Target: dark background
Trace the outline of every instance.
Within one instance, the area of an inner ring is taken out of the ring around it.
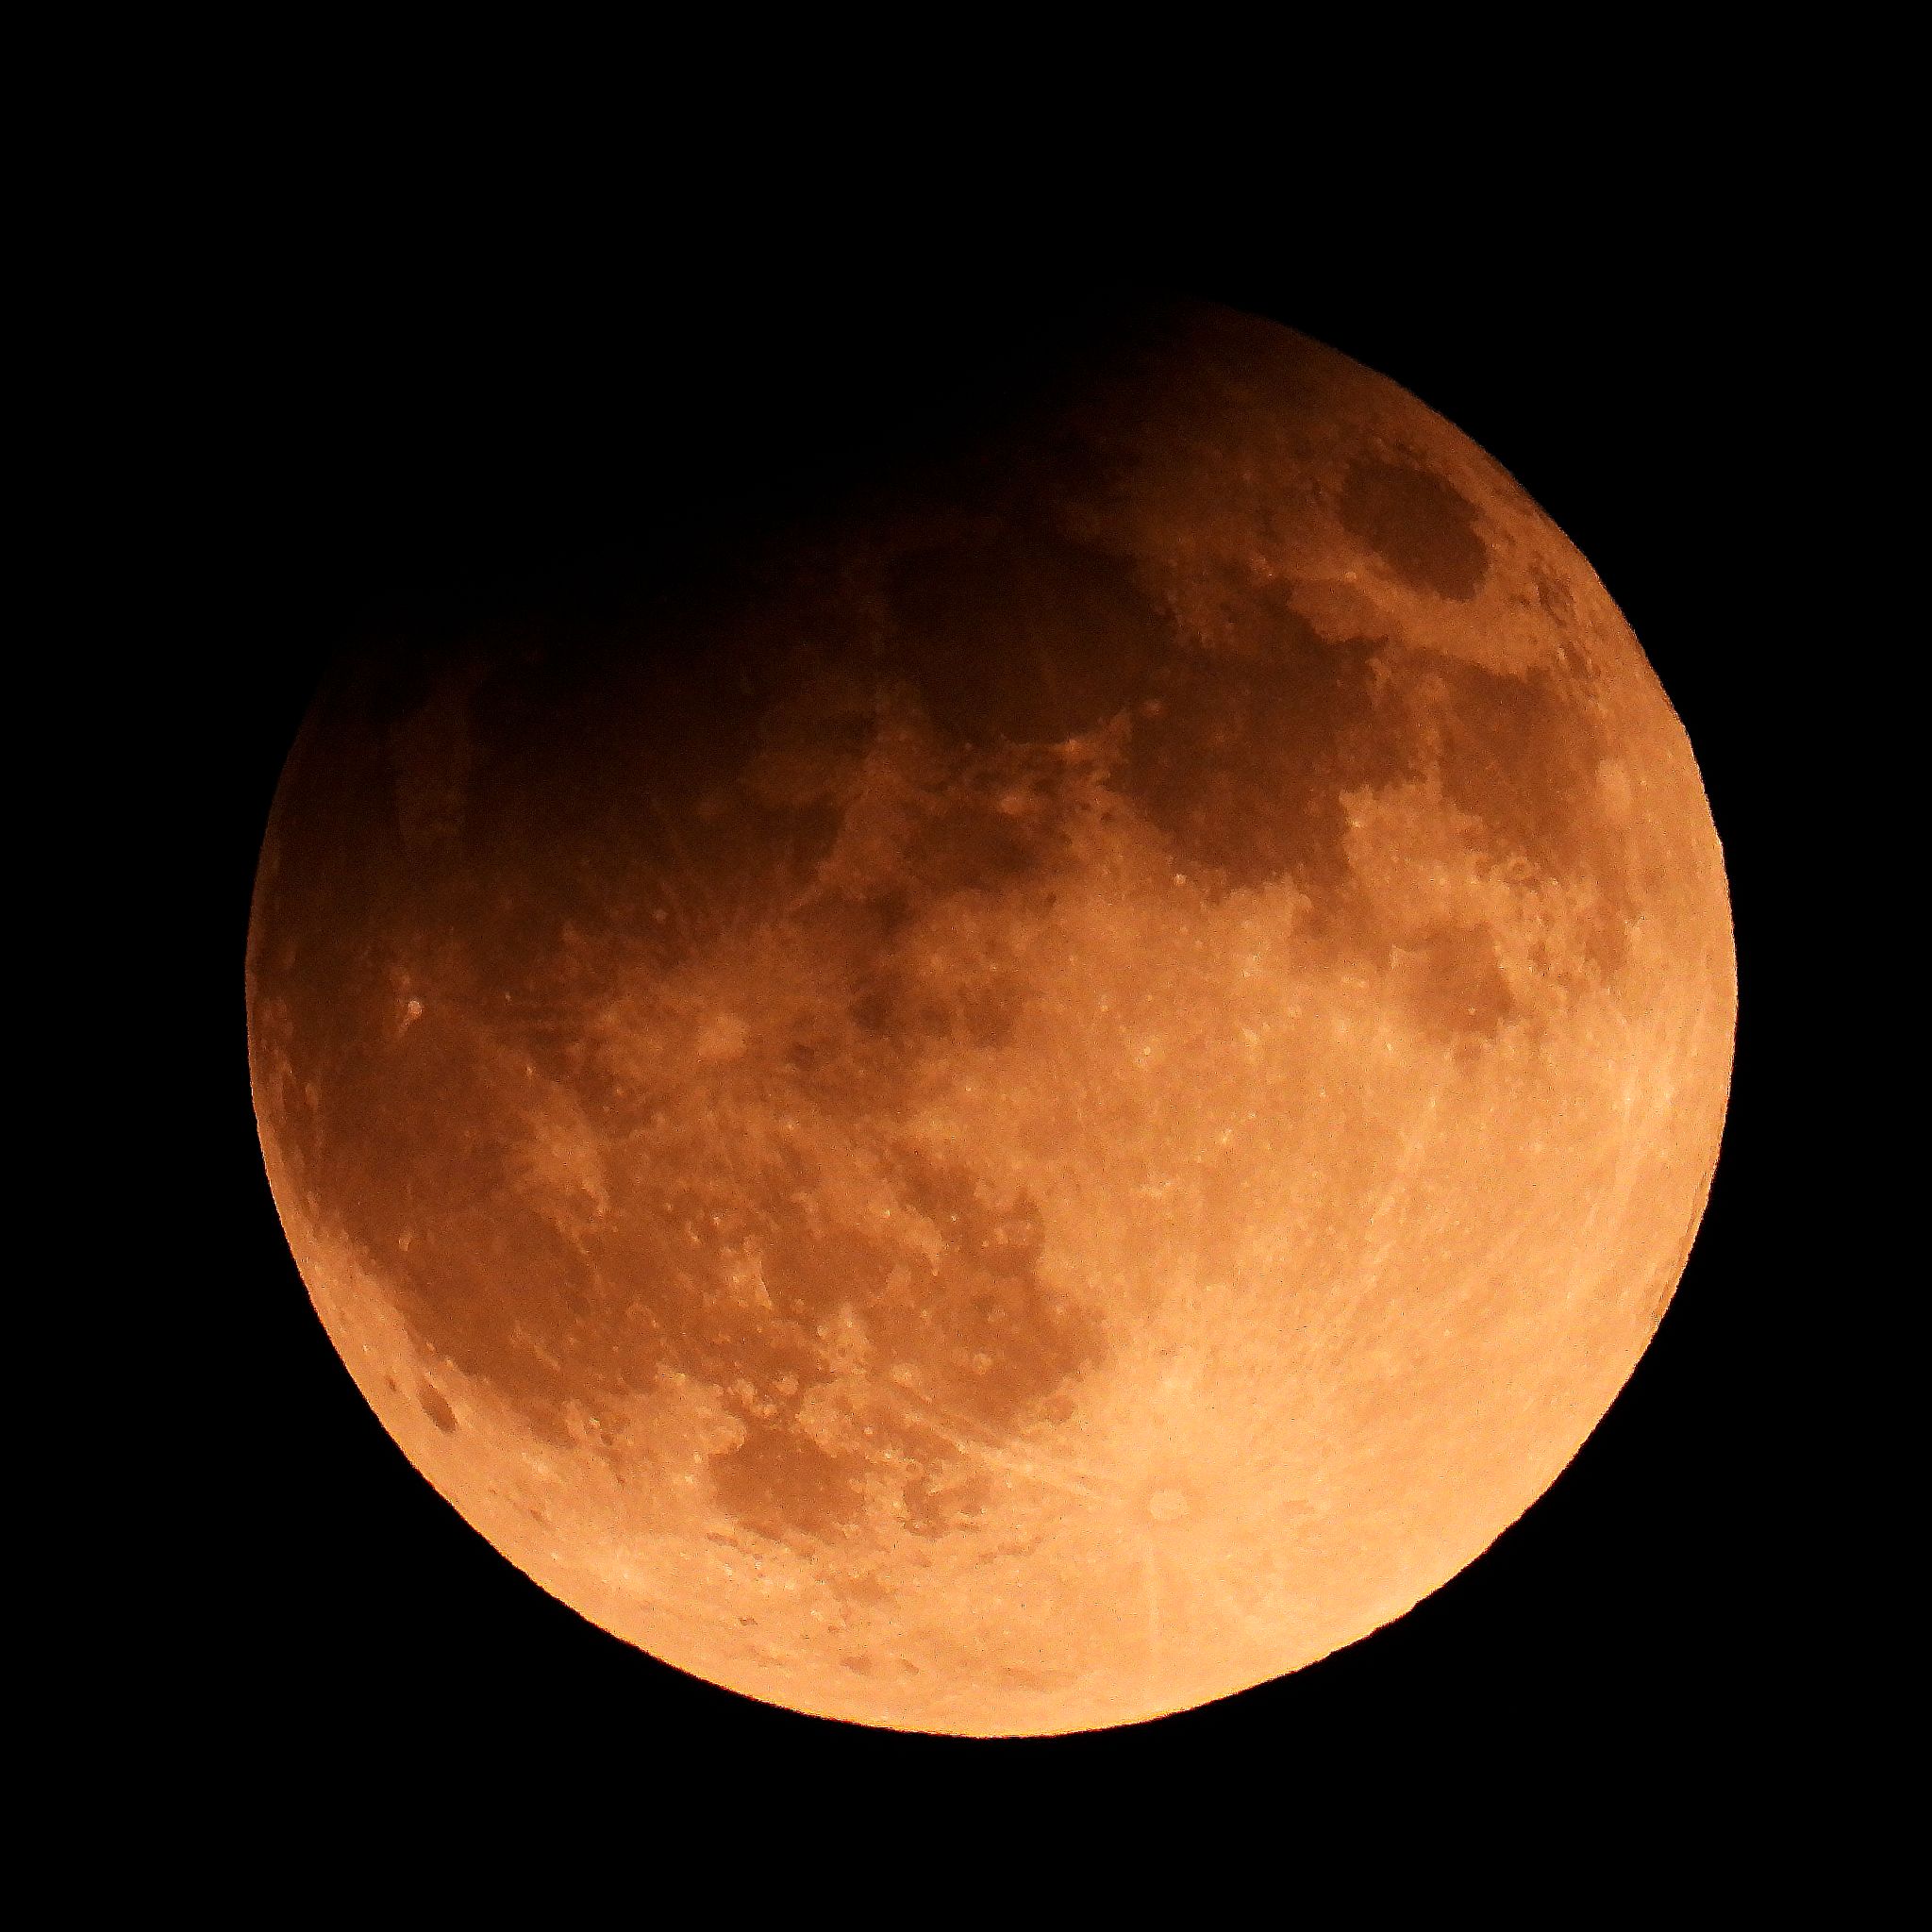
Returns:
[[[343,1756],[445,1789],[510,1790],[594,1763],[614,1776],[741,1774],[999,1787],[1022,1804],[1067,1780],[1185,1785],[1232,1766],[1443,1797],[1502,1775],[1562,1790],[1631,1763],[1684,1790],[1731,1778],[1778,1747],[1776,1591],[1766,1589],[1766,1497],[1783,1492],[1785,1450],[1758,1361],[1769,1274],[1779,1265],[1772,1079],[1760,1043],[1773,879],[1758,692],[1781,623],[1765,383],[1790,345],[1767,291],[1775,265],[1696,233],[1588,219],[1559,243],[1514,231],[1441,250],[1396,237],[1363,259],[1311,258],[1253,235],[1218,246],[993,245],[985,236],[717,239],[633,229],[508,247],[487,230],[354,231],[310,211],[225,260],[219,301],[200,311],[180,420],[198,425],[220,488],[190,556],[206,676],[195,782],[213,800],[215,1124],[200,1153],[219,1257],[197,1289],[206,1337],[192,1473],[204,1545],[178,1572],[196,1636],[185,1722],[242,1776],[300,1776]],[[333,643],[374,613],[453,598],[473,608],[527,595],[632,532],[757,515],[824,488],[917,425],[958,412],[1121,282],[1204,295],[1287,322],[1404,383],[1507,466],[1589,558],[1635,628],[1691,737],[1724,842],[1739,925],[1742,1013],[1732,1113],[1708,1213],[1674,1305],[1622,1397],[1552,1491],[1478,1562],[1385,1631],[1303,1672],[1218,1705],[1129,1730],[1000,1744],[873,1733],[764,1707],[683,1676],[589,1625],[500,1559],[415,1474],[366,1409],[314,1317],[283,1241],[255,1144],[242,1030],[242,957],[254,860],[279,766]]]

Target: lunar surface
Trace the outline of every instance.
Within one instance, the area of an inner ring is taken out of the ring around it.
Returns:
[[[357,1384],[412,1463],[502,1554],[582,1615],[676,1667],[755,1698],[874,1725],[975,1735],[1061,1733],[1174,1712],[1291,1672],[1392,1620],[1474,1558],[1562,1470],[1631,1373],[1678,1280],[1707,1193],[1728,1091],[1735,982],[1722,857],[1689,743],[1631,632],[1580,555],[1493,460],[1395,384],[1273,323],[1179,304],[1127,318],[974,430],[739,552],[540,615],[373,639],[347,653],[318,696],[287,764],[261,854],[247,959],[252,1079],[269,1179],[304,1280]]]

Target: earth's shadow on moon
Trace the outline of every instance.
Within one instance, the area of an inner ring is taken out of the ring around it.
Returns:
[[[1027,539],[1018,544],[999,535],[948,541],[940,563],[911,576],[892,598],[900,625],[923,641],[914,654],[925,715],[969,761],[1001,747],[1056,744],[1136,704],[1154,706],[1127,760],[1128,791],[1164,836],[1169,854],[1195,875],[1205,902],[1293,878],[1317,905],[1333,896],[1346,877],[1341,835],[1332,819],[1321,840],[1281,835],[1280,826],[1254,813],[1246,797],[1203,802],[1200,788],[1186,781],[1203,769],[1202,746],[1211,741],[1238,769],[1269,772],[1275,791],[1303,787],[1303,804],[1285,817],[1288,827],[1305,826],[1338,811],[1345,791],[1390,787],[1413,769],[1370,734],[1360,748],[1350,750],[1347,734],[1371,702],[1368,643],[1352,663],[1343,650],[1337,675],[1354,680],[1352,697],[1339,704],[1335,727],[1320,726],[1320,709],[1299,701],[1270,723],[1267,682],[1247,682],[1238,650],[1222,668],[1221,690],[1238,692],[1236,703],[1206,698],[1184,683],[1163,687],[1155,669],[1140,679],[1084,689],[1058,674],[1068,656],[1048,638],[1037,657],[1048,674],[1031,686],[1021,676],[988,693],[974,689],[970,661],[971,640],[996,613],[973,614],[973,597],[991,575],[1050,587],[1027,602],[1030,609],[1062,609],[1071,630],[1091,624],[1102,610],[1111,632],[1130,640],[1150,606],[1122,595],[1119,576],[1080,559],[1098,555]],[[1545,847],[1550,836],[1574,838],[1574,817],[1493,780],[1498,762],[1546,729],[1551,749],[1531,763],[1538,773],[1548,773],[1554,798],[1574,794],[1576,774],[1562,767],[1565,757],[1592,768],[1604,752],[1602,743],[1579,743],[1573,752],[1567,726],[1541,727],[1538,708],[1562,702],[1540,691],[1535,676],[1500,683],[1503,674],[1461,664],[1447,675],[1487,681],[1484,700],[1449,705],[1450,717],[1474,719],[1474,739],[1463,749],[1436,747],[1445,795],[1481,803],[1508,821],[1507,854],[1553,874],[1577,863],[1575,850],[1553,853]],[[457,570],[435,595],[392,597],[383,623],[441,629],[456,639],[484,620],[500,634],[516,632],[524,610],[541,609],[552,625],[562,608],[591,631],[610,622],[641,577],[638,547],[604,547],[591,566],[583,555],[532,545],[529,555],[485,584]],[[1450,486],[1424,472],[1371,461],[1348,470],[1335,507],[1341,524],[1417,591],[1450,603],[1474,592],[1482,579]],[[894,1185],[925,1221],[963,1225],[958,1250],[977,1252],[992,1283],[1014,1283],[1040,1251],[1039,1208],[986,1200],[983,1186],[950,1172],[913,1147],[897,1156],[906,1165]],[[1021,881],[1037,869],[1038,845],[1014,844],[1009,825],[969,786],[970,811],[941,815],[933,824],[926,846],[900,845],[894,862],[918,853],[918,876],[944,880],[952,867],[960,891],[985,891],[989,880]],[[1375,936],[1378,948],[1410,938],[1420,1014],[1440,997],[1464,1031],[1472,1016],[1495,1027],[1510,1016],[1510,993],[1480,958],[1465,957],[1452,925],[1440,941],[1424,935]],[[993,1053],[1005,1044],[997,992],[972,1012],[921,1016],[922,988],[888,978],[858,993],[852,1008],[861,1029],[868,1013],[883,1037],[898,1041],[926,1025],[939,1037]],[[735,1505],[724,1489],[729,1513],[755,1534],[822,1533],[840,1520],[798,1513],[812,1507],[800,1501],[818,1482],[836,1509],[853,1507],[837,1492],[841,1481],[783,1465],[757,1477],[755,1472]],[[786,475],[782,464],[734,503],[732,516],[785,525],[806,500],[822,511],[827,492],[856,490],[851,474],[866,467],[855,458],[833,462],[828,479],[819,444],[820,461]],[[706,767],[739,726],[720,714],[683,719],[670,701],[656,709],[666,724],[658,743],[667,759],[679,747],[696,747],[692,771],[674,787],[685,798],[703,800]],[[684,572],[721,544],[741,542],[741,528],[724,535],[700,518],[668,509],[662,525],[642,547],[644,557]],[[994,379],[982,378],[935,409],[901,445],[943,452],[962,425],[979,421],[987,408],[987,382],[1012,383],[1010,365]],[[716,856],[699,864],[711,877],[729,871],[737,855],[763,843],[698,812],[679,845],[689,855],[691,838],[716,832]],[[1579,954],[1604,974],[1616,970],[1615,939],[1626,926],[1612,895],[1608,906],[1595,908],[1594,941],[1579,926]],[[882,905],[867,912],[841,913],[842,930],[860,932],[868,956],[889,953],[891,923],[917,918],[906,906]],[[825,865],[838,830],[822,810],[801,841],[789,833],[775,843],[796,847],[800,875]],[[453,1436],[456,1412],[441,1388],[426,1383],[408,1391],[438,1436]],[[475,1065],[459,1056],[430,1068],[426,1091],[458,1092]],[[497,963],[469,961],[479,984],[514,984],[518,967],[513,945]],[[1052,334],[1020,357],[1029,377],[1065,353],[1064,337]],[[1251,633],[1256,620],[1233,600],[1258,592],[1235,583],[1224,599],[1230,636]],[[417,810],[418,849],[434,849],[439,834],[437,799],[431,795]],[[719,899],[741,902],[753,891],[796,892],[797,878],[774,888],[762,877],[753,885],[728,887]],[[380,1198],[373,1172],[344,1178],[344,1191],[364,1203]],[[736,1064],[744,1043],[719,1035],[710,1052],[721,1066]],[[654,667],[673,699],[687,673],[671,658]],[[408,1008],[419,993],[400,994],[406,1030],[419,1042],[431,1038]],[[386,713],[399,720],[421,718],[424,704],[404,694]],[[475,908],[466,901],[451,901],[441,923],[458,931]],[[680,1371],[723,1380],[728,1362],[708,1365],[693,1358]],[[1137,647],[1128,641],[1124,658],[1107,666],[1109,681],[1131,670]],[[1292,638],[1299,619],[1286,604],[1276,612],[1276,630]],[[1157,667],[1166,641],[1151,634],[1141,658]],[[401,1225],[379,1230],[380,1245],[391,1247],[412,1233]],[[463,1350],[445,1335],[435,1345],[436,1354],[459,1362]],[[435,766],[434,745],[425,758],[412,754],[406,761],[414,771]],[[518,1047],[541,1052],[541,1031],[520,1037]],[[533,753],[537,769],[555,769],[557,754]],[[769,1367],[774,1380],[797,1370],[774,1360]],[[674,950],[655,957],[674,969],[684,962]],[[1065,1380],[1065,1371],[1045,1377],[1042,1394]],[[1351,1652],[1313,1669],[1332,1673]],[[540,1376],[529,1400],[545,1400]],[[1358,943],[1363,926],[1357,921],[1348,937]],[[1510,702],[1499,713],[1496,700],[1506,689]],[[1486,1562],[1503,1563],[1506,1542]],[[1493,742],[1480,737],[1493,716]],[[444,1297],[444,1307],[460,1307],[460,1294]],[[364,1230],[364,1246],[379,1244]],[[1391,1632],[1375,1640],[1386,1649]],[[582,760],[594,773],[597,759]]]

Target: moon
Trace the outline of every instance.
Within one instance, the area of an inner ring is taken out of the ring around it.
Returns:
[[[1494,460],[1395,383],[1273,322],[1166,300],[1124,310],[974,422],[800,515],[531,610],[419,624],[346,648],[314,701],[282,774],[258,865],[246,958],[251,1076],[265,1165],[291,1247],[333,1345],[409,1462],[507,1558],[597,1625],[711,1683],[800,1711],[902,1730],[1008,1737],[1122,1725],[1202,1704],[1299,1669],[1393,1620],[1475,1558],[1557,1477],[1630,1376],[1681,1275],[1716,1162],[1730,1074],[1736,980],[1723,858],[1690,743],[1629,628],[1580,554]]]

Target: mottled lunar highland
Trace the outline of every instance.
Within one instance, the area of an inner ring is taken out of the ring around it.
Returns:
[[[1472,1560],[1549,1485],[1624,1385],[1675,1287],[1707,1194],[1728,1088],[1735,982],[1722,858],[1689,743],[1632,634],[1581,556],[1493,460],[1395,384],[1272,323],[1190,305],[1133,317],[975,434],[703,572],[513,622],[368,641],[330,675],[289,759],[262,851],[247,964],[253,1085],[273,1193],[320,1316],[364,1394],[415,1467],[507,1557],[587,1618],[676,1666],[758,1699],[872,1724],[973,1734],[1065,1732],[1172,1712],[1292,1671],[1393,1619]]]

